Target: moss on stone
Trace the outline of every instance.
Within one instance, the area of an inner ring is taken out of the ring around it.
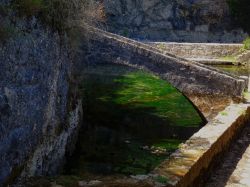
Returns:
[[[169,180],[167,177],[162,176],[158,176],[154,178],[155,181],[163,184],[167,184]]]
[[[153,144],[153,146],[161,148],[168,150],[174,150],[178,149],[179,146],[182,141],[177,139],[164,139],[160,140],[160,141]]]
[[[246,38],[243,42],[244,46],[243,48],[246,50],[250,50],[250,37]]]
[[[223,56],[225,57],[221,57],[220,60],[231,62],[235,63],[237,61],[237,57],[235,56]]]

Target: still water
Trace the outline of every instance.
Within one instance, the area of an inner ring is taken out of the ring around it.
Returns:
[[[215,66],[211,66],[217,68],[221,70],[225,71],[234,75],[241,76],[249,76],[250,72],[250,67],[248,66],[238,65],[240,66],[234,65],[213,65]]]
[[[120,65],[99,65],[93,67],[89,66],[86,70],[82,78],[82,82],[80,88],[82,94],[84,115],[83,126],[80,133],[76,151],[68,163],[65,169],[65,174],[88,178],[88,176],[121,174],[126,175],[146,174],[150,172],[178,148],[179,145],[199,130],[203,123],[202,119],[189,100],[167,82],[147,72]]]

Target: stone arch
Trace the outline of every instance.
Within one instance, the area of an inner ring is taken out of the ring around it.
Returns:
[[[209,119],[209,114],[206,113],[199,102],[199,99],[205,99],[210,102],[215,100],[219,102],[222,98],[226,99],[224,104],[228,104],[229,100],[236,98],[240,98],[247,85],[247,81],[242,78],[235,76],[226,73],[199,63],[193,62],[162,51],[156,48],[140,42],[123,37],[117,35],[93,28],[87,30],[89,38],[89,44],[90,44],[84,54],[85,59],[84,62],[93,64],[100,63],[114,63],[126,65],[141,69],[145,69],[157,75],[171,84],[186,96],[188,99],[195,107],[203,119]]]

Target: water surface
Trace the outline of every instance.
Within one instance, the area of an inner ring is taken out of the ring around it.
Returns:
[[[232,74],[234,75],[241,76],[249,76],[250,71],[250,67],[248,66],[238,65],[240,66],[234,65],[213,65],[213,67],[217,68]]]
[[[179,145],[195,133],[201,126],[203,122],[200,116],[189,101],[177,90],[165,81],[147,72],[120,65],[101,65],[87,68],[83,76],[81,87],[80,87],[84,105],[84,116],[83,127],[80,134],[77,146],[77,150],[69,162],[66,168],[66,174],[75,175],[83,177],[97,175],[104,175],[121,174],[125,175],[146,174],[153,170],[157,166],[173,152],[177,149]]]

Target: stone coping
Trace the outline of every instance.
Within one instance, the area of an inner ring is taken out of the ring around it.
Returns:
[[[188,60],[197,62],[207,65],[235,65],[236,63],[236,62],[228,60],[213,59],[197,58],[187,58]]]
[[[237,56],[242,54],[242,53],[241,49],[243,48],[243,44],[233,44],[213,43],[179,43],[159,42],[150,42],[146,43],[148,44],[166,52],[188,59],[210,59],[214,64],[214,59],[221,60],[221,58],[227,57],[231,57],[235,59],[234,61],[236,61]],[[220,63],[219,61],[217,62],[216,60],[216,63]]]
[[[243,44],[237,43],[199,43],[195,42],[197,43],[185,42],[153,42],[145,41],[145,43],[149,43],[150,45],[150,43],[161,44],[168,44],[183,45],[201,45],[216,46],[220,45],[221,46],[234,46],[243,47]],[[144,42],[143,40],[142,42]]]
[[[201,178],[204,178],[209,172],[210,167],[211,167],[216,159],[224,152],[235,137],[241,129],[245,126],[246,122],[250,119],[250,103],[246,104],[240,103],[242,104],[232,104],[223,111],[219,113],[216,117],[205,126],[196,133],[188,140],[183,144],[182,144],[176,152],[172,154],[170,158],[162,163],[159,167],[155,169],[153,173],[161,176],[167,179],[167,186],[181,187],[194,186],[200,186],[202,182]]]

